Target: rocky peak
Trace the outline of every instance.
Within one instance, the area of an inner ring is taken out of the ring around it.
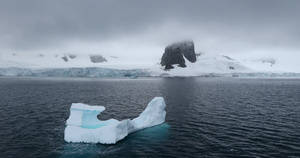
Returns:
[[[163,66],[165,66],[165,69],[170,69],[175,68],[171,65],[175,64],[177,64],[181,67],[186,67],[184,58],[183,57],[183,56],[188,60],[193,63],[196,62],[196,56],[195,52],[194,45],[193,41],[182,41],[184,42],[179,42],[168,45],[165,49],[165,51],[162,57],[161,64]]]

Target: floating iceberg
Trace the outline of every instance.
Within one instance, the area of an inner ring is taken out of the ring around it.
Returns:
[[[70,115],[67,121],[64,136],[65,141],[70,142],[78,142],[95,143],[110,144],[114,144],[118,141],[121,140],[129,134],[136,131],[146,128],[161,124],[165,121],[166,112],[164,109],[166,105],[163,97],[155,97],[148,105],[144,111],[136,118],[132,120],[128,119],[120,121],[115,119],[111,119],[104,121],[99,120],[96,116],[106,109],[102,106],[90,106],[85,104],[79,103],[72,103],[70,110]]]

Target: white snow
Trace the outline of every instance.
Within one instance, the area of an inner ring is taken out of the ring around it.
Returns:
[[[167,71],[163,70],[165,69],[159,65],[154,66],[149,69],[150,74],[154,76],[168,75],[171,76],[203,76],[203,75],[215,73],[216,74],[221,74],[242,73],[248,73],[253,72],[255,71],[251,69],[244,66],[237,61],[236,61],[232,59],[229,59],[225,56],[212,54],[206,54],[202,53],[201,55],[197,57],[197,61],[194,63],[189,62],[186,58],[185,63],[187,67],[183,68],[179,67],[178,68],[176,64],[172,65],[176,68]],[[232,67],[233,69],[229,68]]]
[[[136,125],[136,129],[141,129],[149,127],[163,123],[165,120],[166,112],[164,109],[166,106],[164,99],[161,97],[156,97],[151,101],[143,112],[136,118],[132,120],[135,124]]]
[[[40,76],[47,77],[51,76],[58,77],[124,77],[137,76],[141,77],[150,76],[171,77],[178,76],[186,77],[191,76],[249,76],[253,77],[257,76],[270,77],[276,76],[281,77],[299,77],[300,70],[297,65],[299,65],[296,57],[292,60],[284,61],[284,59],[277,57],[272,57],[257,59],[252,58],[248,60],[242,60],[242,58],[235,60],[222,55],[203,53],[197,57],[197,60],[194,64],[185,59],[187,67],[183,68],[179,67],[175,64],[173,65],[175,68],[165,72],[164,67],[161,67],[159,58],[147,58],[147,60],[137,60],[129,59],[124,56],[118,57],[103,55],[107,62],[99,63],[92,63],[90,60],[89,54],[78,54],[74,53],[66,54],[19,54],[0,54],[0,76]],[[61,58],[65,56],[69,59],[67,63]],[[275,60],[274,64],[265,61],[270,59]],[[71,59],[69,54],[76,55],[76,58]]]
[[[300,73],[299,64],[300,63],[296,60],[299,58],[292,59],[287,61],[284,60],[286,59],[277,59],[277,60],[273,58],[256,58],[254,59],[242,59],[240,60],[242,64],[253,69],[266,72],[291,72]]]
[[[153,62],[152,60],[145,62],[145,60],[141,61],[123,57],[117,57],[109,55],[103,55],[99,53],[82,54],[78,53],[52,54],[28,54],[24,53],[22,54],[18,53],[14,54],[1,54],[0,59],[0,68],[16,67],[19,68],[31,68],[29,69],[36,68],[72,68],[95,67],[107,68],[116,69],[125,69],[146,68],[150,66]],[[95,63],[91,62],[90,55],[102,55],[108,62]],[[66,63],[61,57],[65,57],[69,60]],[[75,55],[76,57],[72,59],[68,55]]]
[[[95,111],[99,111],[101,112],[105,110],[105,107],[103,106],[91,106],[86,104],[80,103],[73,103],[71,107],[73,111],[74,110],[82,110]]]
[[[166,105],[163,97],[155,97],[148,105],[144,111],[140,115],[140,116],[132,120],[128,119],[120,121],[115,119],[111,119],[104,121],[98,120],[96,116],[106,109],[102,106],[91,106],[84,104],[80,103],[72,104],[70,110],[70,115],[66,123],[65,133],[64,139],[68,142],[76,142],[95,143],[110,144],[114,144],[118,141],[121,140],[129,134],[136,131],[146,128],[161,124],[165,121],[166,112],[164,109]]]

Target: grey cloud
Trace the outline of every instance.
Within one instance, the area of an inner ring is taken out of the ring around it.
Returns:
[[[59,47],[63,48],[66,44],[75,40],[86,42],[100,42],[113,40],[120,37],[129,37],[134,36],[142,38],[151,38],[152,41],[165,39],[165,44],[169,40],[181,38],[180,34],[187,34],[189,37],[204,43],[206,39],[211,39],[215,40],[210,47],[225,47],[234,49],[241,47],[290,47],[299,49],[300,33],[299,34],[300,22],[300,1],[296,0],[288,0],[284,1],[280,0],[218,0],[154,0],[150,1],[146,0],[111,0],[107,1],[91,0],[86,1],[74,0],[56,1],[24,0],[2,0],[0,3],[0,17],[1,21],[0,30],[0,46],[3,48],[9,48],[19,50],[50,49],[54,47]],[[148,33],[154,36],[143,36]],[[170,28],[164,28],[165,25]]]

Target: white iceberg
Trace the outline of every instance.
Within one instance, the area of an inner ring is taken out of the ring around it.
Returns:
[[[105,144],[114,144],[118,141],[121,140],[129,134],[136,131],[161,124],[165,122],[166,111],[164,109],[166,105],[163,97],[155,97],[148,105],[144,111],[140,115],[132,120],[128,119],[121,121],[115,119],[111,119],[104,121],[99,120],[96,116],[106,109],[102,106],[90,106],[85,104],[79,103],[72,103],[70,110],[70,115],[67,121],[64,136],[65,141],[70,142],[100,143]]]

